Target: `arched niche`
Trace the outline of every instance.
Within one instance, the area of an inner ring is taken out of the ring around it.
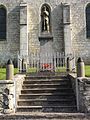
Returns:
[[[50,33],[51,31],[51,9],[49,5],[47,4],[43,4],[41,8],[41,32],[45,32]]]

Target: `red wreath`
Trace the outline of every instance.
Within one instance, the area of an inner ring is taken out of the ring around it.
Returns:
[[[51,64],[44,63],[42,66],[44,69],[52,67],[49,65]]]

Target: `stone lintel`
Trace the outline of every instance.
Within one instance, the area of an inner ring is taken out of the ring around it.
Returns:
[[[72,23],[68,22],[64,22],[66,23],[63,23],[63,25],[70,25]]]
[[[43,33],[39,36],[39,40],[47,39],[52,40],[53,40],[53,37],[51,33],[43,32],[45,33]]]
[[[27,3],[23,2],[21,2],[20,5],[20,7],[26,7],[27,5]]]

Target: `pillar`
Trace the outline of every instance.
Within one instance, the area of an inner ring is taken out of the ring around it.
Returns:
[[[12,61],[9,59],[6,66],[6,80],[12,80],[14,77],[14,67]]]
[[[70,21],[70,6],[68,5],[64,5],[63,3],[63,17],[64,31],[64,40],[65,54],[66,56],[71,53],[72,53],[71,48],[72,47],[71,44],[71,34]]]
[[[77,61],[77,77],[85,77],[85,66],[83,61],[82,58],[79,57]]]
[[[28,54],[28,40],[27,27],[27,4],[23,2],[21,2],[20,7],[20,56],[27,56]]]

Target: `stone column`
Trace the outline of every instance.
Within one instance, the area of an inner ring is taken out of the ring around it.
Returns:
[[[6,80],[13,80],[14,76],[14,67],[12,61],[9,59],[6,66]]]
[[[23,2],[21,2],[20,7],[20,55],[23,56],[27,56],[28,54],[28,40],[27,27],[27,4]]]
[[[79,57],[77,61],[77,77],[85,77],[85,66],[83,61],[82,58]]]
[[[63,5],[62,9],[63,7],[63,17],[64,31],[64,42],[65,46],[64,44],[65,50],[65,55],[67,55],[71,53],[72,53],[71,48],[72,47],[71,44],[71,34],[70,21],[70,6],[68,5]]]

